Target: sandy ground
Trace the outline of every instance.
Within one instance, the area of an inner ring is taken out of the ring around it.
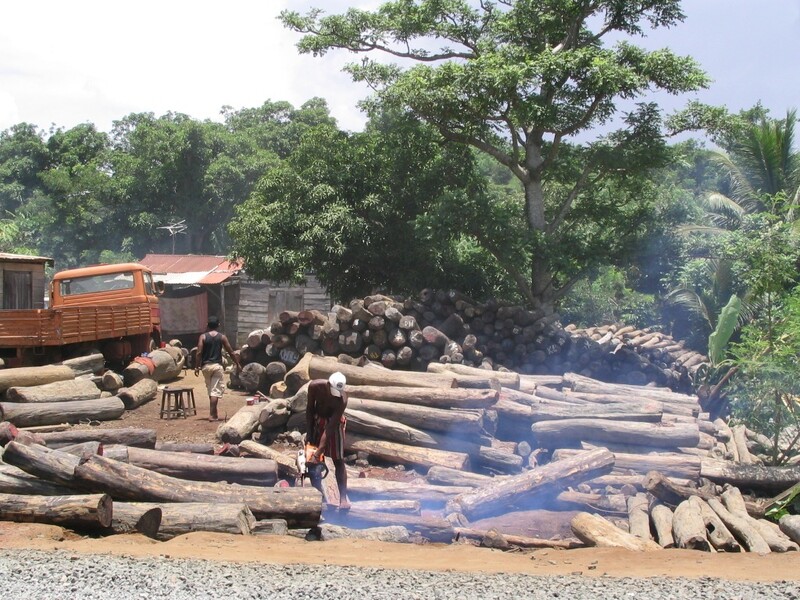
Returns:
[[[773,554],[762,556],[751,554],[712,554],[695,551],[669,550],[650,553],[636,553],[615,549],[546,550],[507,552],[464,544],[396,544],[355,540],[339,540],[324,542],[309,542],[289,536],[238,536],[225,534],[193,533],[164,542],[155,541],[139,535],[121,535],[102,538],[82,537],[62,528],[46,525],[0,522],[0,548],[23,548],[132,556],[156,556],[194,558],[235,562],[339,564],[359,566],[496,573],[507,572],[549,575],[568,575],[631,577],[669,576],[704,577],[757,581],[800,580],[800,553]],[[180,381],[170,383],[193,386],[199,414],[188,419],[159,419],[160,399],[125,414],[123,419],[92,426],[101,428],[144,427],[156,429],[160,441],[215,442],[215,433],[219,424],[208,421],[208,398],[201,378],[187,370]],[[538,515],[524,530],[520,530],[520,514],[512,516],[515,532],[525,535],[544,537],[568,535],[568,515],[536,511]],[[247,394],[227,389],[220,406],[220,417],[230,416],[246,403]],[[480,522],[481,529],[496,526],[502,532],[506,525],[501,518],[495,522]]]

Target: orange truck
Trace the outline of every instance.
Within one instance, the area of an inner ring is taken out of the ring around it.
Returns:
[[[151,271],[145,266],[135,263],[99,265],[62,271],[55,274],[50,285],[50,309],[0,310],[0,356],[8,366],[47,364],[97,351],[102,352],[108,363],[125,366],[132,358],[161,345],[161,331],[158,295],[163,291],[163,283],[155,282]]]

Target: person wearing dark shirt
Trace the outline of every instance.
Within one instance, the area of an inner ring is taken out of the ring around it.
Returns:
[[[201,370],[206,384],[210,403],[209,421],[219,421],[218,410],[218,405],[224,391],[224,371],[222,357],[222,350],[225,349],[235,362],[237,369],[241,369],[241,364],[226,336],[218,331],[219,322],[216,316],[208,317],[207,331],[198,338],[197,351],[195,358],[195,375],[199,375]]]
[[[323,456],[329,456],[333,461],[340,500],[338,509],[347,511],[350,507],[347,485],[347,475],[344,457],[346,419],[344,414],[348,399],[345,389],[346,381],[345,376],[340,372],[335,372],[327,379],[312,380],[309,384],[306,414],[307,420],[307,443],[317,447],[312,458],[317,461]]]

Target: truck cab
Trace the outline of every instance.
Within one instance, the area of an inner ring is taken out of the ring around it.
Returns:
[[[149,303],[158,310],[157,294],[163,291],[163,286],[157,289],[151,271],[138,263],[125,263],[93,266],[67,270],[56,273],[51,284],[51,308],[70,306],[127,305],[143,303]]]

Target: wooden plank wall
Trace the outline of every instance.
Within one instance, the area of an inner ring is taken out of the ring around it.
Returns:
[[[14,262],[4,262],[0,261],[0,310],[4,305],[3,289],[4,285],[4,274],[6,271],[27,272],[32,272],[32,293],[33,305],[31,308],[38,309],[42,309],[46,306],[44,301],[46,285],[44,264],[37,264]]]
[[[244,280],[240,284],[238,310],[238,330],[235,338],[237,348],[246,343],[247,335],[254,330],[267,328],[280,312],[287,310],[315,310],[328,311],[332,305],[331,301],[324,288],[313,275],[308,275],[306,286],[301,286]]]

